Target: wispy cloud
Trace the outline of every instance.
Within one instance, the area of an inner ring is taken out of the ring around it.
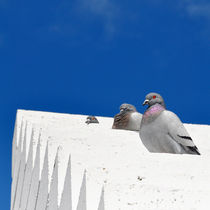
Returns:
[[[210,19],[210,3],[202,4],[196,4],[192,3],[194,4],[189,4],[186,9],[187,9],[188,14],[192,16],[199,16],[204,17]]]
[[[193,20],[198,21],[202,24],[199,25],[201,26],[199,32],[202,38],[202,40],[206,40],[206,43],[209,44],[210,26],[210,2],[206,0],[183,0],[179,0],[182,1],[182,8],[187,16]]]
[[[117,22],[118,18],[119,20],[120,11],[119,7],[110,0],[81,0],[79,1],[80,9],[83,11],[87,13],[89,14],[87,15],[93,15],[101,19],[102,23],[104,25],[104,29],[107,34],[112,35],[116,32]]]
[[[201,1],[193,0],[184,0],[183,2],[182,0],[182,5],[186,12],[190,17],[203,17],[209,19],[210,19],[210,2],[205,0],[199,0]]]
[[[109,0],[83,0],[79,1],[83,4],[80,5],[85,9],[88,10],[93,13],[98,15],[103,16],[107,18],[112,18],[114,16],[114,12],[115,8],[114,4],[109,1]]]
[[[55,20],[49,25],[47,29],[49,33],[53,33],[55,35],[60,35],[68,39],[74,40],[74,44],[76,44],[78,39],[80,43],[87,42],[92,42],[97,43],[97,41],[102,41],[102,40],[106,42],[111,40],[119,33],[123,16],[120,7],[122,5],[116,4],[118,3],[111,0],[78,0],[74,1],[64,0],[56,7],[54,14],[55,14]]]

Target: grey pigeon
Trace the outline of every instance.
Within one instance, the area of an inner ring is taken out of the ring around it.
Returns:
[[[170,111],[166,110],[165,104],[163,98],[159,94],[155,93],[149,93],[146,97],[146,99],[142,105],[148,105],[148,107],[143,115],[141,124],[140,129],[140,136],[141,140],[144,145],[150,152],[163,153],[187,154],[201,155],[197,147],[196,147],[184,126],[176,114]]]
[[[88,124],[93,123],[99,123],[99,122],[95,116],[88,116],[86,120],[87,125]]]
[[[115,114],[113,125],[112,128],[115,129],[123,129],[128,130],[139,131],[140,127],[141,120],[142,118],[142,114],[139,113],[133,105],[124,103],[120,107],[120,114],[119,112],[116,116]]]

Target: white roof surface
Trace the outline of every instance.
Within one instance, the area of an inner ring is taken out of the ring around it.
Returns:
[[[47,209],[55,209],[55,205],[60,206],[60,203],[64,202],[59,209],[68,209],[72,199],[72,210],[100,210],[98,209],[115,210],[198,210],[207,209],[210,205],[210,126],[206,125],[200,125],[184,124],[202,155],[191,155],[155,154],[147,151],[141,142],[138,132],[123,130],[115,130],[111,129],[113,118],[103,117],[97,117],[99,124],[85,124],[87,115],[79,115],[63,114],[33,111],[17,110],[16,129],[13,141],[13,153],[12,174],[13,178],[11,200],[11,210],[26,209],[31,210],[35,209],[39,210],[43,210],[43,207],[36,207],[48,205]],[[71,172],[66,176],[68,161]],[[39,143],[40,154],[37,155],[38,141]],[[48,143],[48,155],[44,155]],[[104,199],[103,196],[103,186],[104,188]],[[71,155],[70,162],[68,156]],[[57,162],[55,160],[57,153]],[[46,159],[44,168],[44,159]],[[31,139],[32,128],[33,134]]]

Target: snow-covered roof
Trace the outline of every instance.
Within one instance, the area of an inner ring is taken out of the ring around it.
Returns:
[[[16,118],[15,128],[13,142],[12,175],[11,210],[53,210],[57,209],[62,210],[119,210],[168,210],[178,210],[206,209],[210,204],[210,130],[210,126],[206,125],[199,125],[185,124],[186,127],[194,142],[201,152],[202,156],[190,155],[159,154],[149,153],[141,143],[138,132],[125,130],[117,130],[111,129],[114,118],[102,117],[97,117],[99,124],[85,124],[87,116],[83,115],[62,114],[45,112],[18,110]]]

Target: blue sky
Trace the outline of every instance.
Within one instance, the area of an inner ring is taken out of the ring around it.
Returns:
[[[153,91],[160,93],[164,97],[167,108],[178,114],[182,121],[190,123],[210,124],[210,87],[209,83],[210,73],[210,3],[205,0],[180,0],[176,1],[156,0],[135,0],[131,1],[121,0],[67,0],[25,1],[0,0],[0,90],[1,101],[0,105],[1,165],[1,186],[0,195],[1,209],[9,209],[10,202],[11,166],[11,148],[16,109],[27,109],[79,114],[89,114],[105,116],[113,116],[118,112],[120,104],[124,102],[134,104],[141,113],[145,110],[141,105],[147,93]]]

